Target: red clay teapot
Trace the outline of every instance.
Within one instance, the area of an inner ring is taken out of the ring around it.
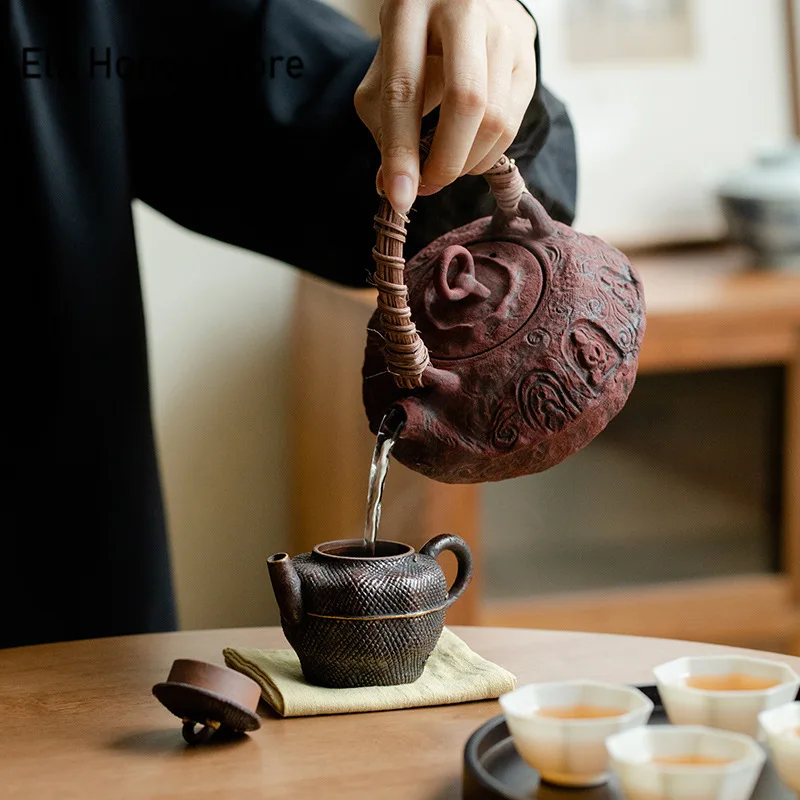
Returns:
[[[392,453],[399,463],[444,483],[472,483],[502,480],[548,470],[591,442],[624,406],[634,384],[645,326],[645,308],[641,281],[624,254],[595,236],[585,235],[552,219],[527,189],[513,161],[504,156],[484,175],[499,205],[495,213],[441,236],[404,263],[405,221],[384,198],[375,219],[377,242],[373,252],[379,305],[369,324],[363,372],[363,399],[372,432],[376,434],[387,410],[395,409],[405,421]]]

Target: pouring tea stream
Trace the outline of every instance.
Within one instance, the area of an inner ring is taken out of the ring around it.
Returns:
[[[375,555],[375,544],[379,527],[383,492],[389,467],[389,458],[393,447],[405,423],[405,416],[394,407],[384,416],[378,431],[370,467],[367,500],[367,508],[364,533],[364,547],[366,552],[371,555]]]

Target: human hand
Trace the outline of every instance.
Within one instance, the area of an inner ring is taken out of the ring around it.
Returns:
[[[378,192],[385,192],[395,211],[406,215],[417,195],[431,195],[465,174],[481,174],[491,167],[513,142],[536,87],[535,22],[518,0],[384,0],[380,12],[381,40],[375,57],[355,95],[356,112],[371,132],[381,152],[382,162],[376,181]],[[436,131],[420,177],[419,151],[421,118],[441,105]]]

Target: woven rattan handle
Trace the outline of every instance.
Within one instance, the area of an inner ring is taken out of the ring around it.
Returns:
[[[406,219],[394,210],[386,197],[382,197],[378,212],[373,219],[377,236],[373,256],[376,266],[373,278],[378,292],[378,306],[383,326],[387,369],[393,376],[398,388],[415,389],[423,386],[423,374],[429,363],[428,351],[411,317],[404,273],[405,262],[403,251],[406,238]],[[504,155],[484,174],[497,203],[493,224],[500,226],[517,216],[526,216],[526,195],[530,196],[523,179],[513,160]],[[434,133],[430,133],[421,144],[421,157],[426,156]]]

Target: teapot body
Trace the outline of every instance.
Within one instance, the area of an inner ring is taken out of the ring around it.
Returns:
[[[466,543],[457,537],[443,536],[432,540],[417,553],[410,545],[378,540],[375,556],[365,556],[363,542],[352,540],[326,543],[290,560],[298,580],[303,612],[296,620],[282,613],[282,626],[286,636],[299,658],[305,679],[312,684],[336,688],[377,685],[394,685],[412,682],[420,676],[443,630],[446,610],[461,594],[471,573],[471,558]],[[441,549],[453,549],[459,561],[458,585],[449,593],[445,576],[436,558]],[[277,596],[281,589],[273,576]]]
[[[404,268],[411,316],[429,352],[430,364],[423,376],[423,389],[401,390],[386,371],[380,313],[376,312],[369,324],[363,371],[363,399],[372,432],[376,432],[388,408],[400,406],[407,420],[392,452],[396,459],[417,472],[445,483],[472,483],[502,480],[547,470],[589,443],[623,407],[634,384],[645,326],[642,284],[626,256],[597,237],[584,235],[547,217],[547,223],[537,227],[524,218],[513,219],[499,232],[486,217],[444,235],[418,253]]]

